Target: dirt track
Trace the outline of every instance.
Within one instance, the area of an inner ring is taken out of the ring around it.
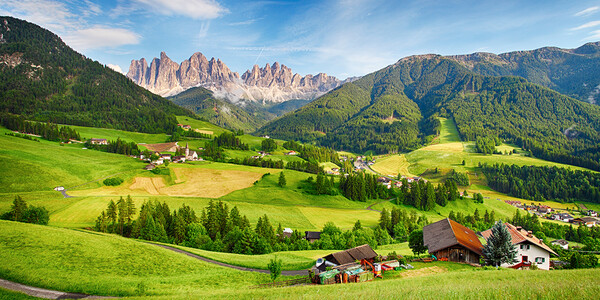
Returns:
[[[64,292],[58,291],[39,288],[25,285],[17,283],[2,279],[0,279],[0,287],[8,290],[20,292],[34,297],[48,299],[104,299],[113,298],[115,297],[97,296],[93,296],[84,294]]]

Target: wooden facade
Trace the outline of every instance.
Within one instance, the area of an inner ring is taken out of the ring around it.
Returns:
[[[436,252],[430,253],[433,255],[439,260],[445,260],[453,262],[457,262],[475,264],[479,264],[480,255],[460,245],[456,245],[451,247],[442,249]]]

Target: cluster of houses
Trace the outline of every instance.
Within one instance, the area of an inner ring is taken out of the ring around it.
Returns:
[[[587,216],[576,218],[570,214],[565,212],[559,212],[546,205],[522,204],[521,201],[515,201],[505,200],[506,203],[518,208],[548,219],[552,220],[561,221],[567,223],[571,223],[575,225],[584,225],[588,227],[600,226],[600,218],[598,218],[598,212],[591,210],[587,210],[582,213]]]
[[[369,281],[377,277],[382,277],[383,271],[391,270],[408,269],[413,267],[409,265],[401,265],[397,260],[381,261],[386,258],[379,255],[367,244],[361,246],[327,255],[317,260],[315,266],[311,269],[310,276],[313,283],[326,284]],[[489,239],[492,235],[491,229],[477,233],[466,227],[447,218],[423,227],[423,242],[432,258],[436,260],[464,263],[476,266],[480,266],[480,260],[482,256],[483,246],[481,242]],[[520,269],[529,269],[535,264],[539,269],[548,270],[553,267],[550,258],[558,254],[527,230],[509,223],[504,223],[510,234],[512,243],[518,251],[514,263],[504,263],[501,267]],[[320,232],[306,231],[305,238],[310,241],[314,241],[320,237]],[[552,243],[568,249],[568,242],[563,240],[557,240]]]
[[[108,145],[108,140],[106,139],[92,138],[88,141],[90,141],[90,144],[97,145]]]
[[[185,130],[189,130],[193,128],[189,125],[179,124],[177,124],[178,126]]]
[[[199,155],[197,151],[190,150],[189,145],[186,143],[184,150],[184,155],[179,155],[175,156],[171,154],[167,154],[154,151],[150,155],[156,154],[159,158],[153,161],[148,157],[143,156],[145,155],[140,155],[140,159],[145,160],[151,162],[144,168],[147,170],[152,170],[158,165],[164,164],[165,160],[174,163],[182,163],[188,161],[201,161],[203,160]],[[175,141],[174,147],[167,149],[163,152],[176,152],[180,148]]]

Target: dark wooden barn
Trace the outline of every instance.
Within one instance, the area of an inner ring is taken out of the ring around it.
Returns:
[[[439,260],[446,260],[456,262],[461,262],[475,264],[479,264],[479,259],[481,256],[483,247],[475,232],[468,228],[448,218],[423,227],[423,236],[424,244],[428,249],[429,253],[433,255]]]
[[[360,246],[343,251],[338,252],[330,254],[324,257],[324,259],[330,262],[334,263],[338,265],[342,265],[355,262],[364,259],[372,263],[374,259],[378,254],[367,244]]]

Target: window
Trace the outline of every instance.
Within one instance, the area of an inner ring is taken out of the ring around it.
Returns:
[[[541,264],[545,262],[545,258],[543,257],[537,257],[536,256],[535,261],[537,264]]]
[[[530,249],[530,245],[529,244],[525,245],[527,244],[521,244],[520,247],[521,250],[528,250]]]

